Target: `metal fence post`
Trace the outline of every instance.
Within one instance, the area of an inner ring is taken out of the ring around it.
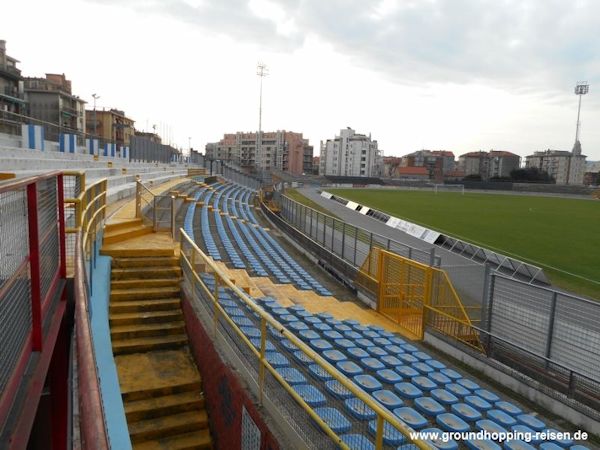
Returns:
[[[334,251],[334,244],[335,226],[336,221],[334,217],[332,220],[332,233],[331,242],[331,246],[330,248],[332,253],[336,253]]]
[[[430,267],[434,267],[435,265],[435,249],[433,246],[430,250],[430,258],[429,265]]]
[[[267,335],[266,326],[266,321],[265,317],[261,317],[261,344],[259,362],[259,404],[262,405],[263,403],[263,397],[265,377],[265,364],[266,342],[266,333]]]
[[[353,265],[356,266],[357,247],[358,239],[358,228],[354,226],[353,227],[355,236],[354,243],[354,244]]]
[[[32,332],[32,351],[42,351],[42,303],[40,263],[40,250],[39,239],[38,216],[37,187],[37,183],[27,184],[27,207],[29,239],[29,257],[31,288],[31,310]]]
[[[491,356],[492,343],[491,334],[493,311],[494,292],[496,275],[490,272],[490,278],[487,298],[485,299],[486,315],[486,322],[487,340],[486,338],[488,350]]]
[[[342,244],[341,242],[342,247],[341,256],[342,260],[344,259],[345,249],[345,244],[346,226],[346,222],[343,222],[342,233]]]
[[[157,208],[157,198],[155,195],[153,198],[153,228],[154,232],[157,232],[158,230]]]
[[[141,182],[138,178],[136,181],[136,218],[141,218]]]
[[[551,307],[549,315],[549,319],[547,335],[547,339],[545,352],[545,356],[548,360],[550,357],[553,338],[553,330],[555,321],[557,300],[558,293],[556,291],[552,293]],[[547,368],[550,362],[546,359],[546,366]]]

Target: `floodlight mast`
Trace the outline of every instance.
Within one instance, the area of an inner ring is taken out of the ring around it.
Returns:
[[[581,104],[582,96],[589,92],[589,85],[587,81],[579,81],[574,89],[574,93],[579,96],[578,109],[575,142],[576,146],[579,141],[580,125],[580,116]]]
[[[257,74],[260,78],[259,110],[259,126],[257,140],[256,159],[255,164],[258,165],[261,171],[263,167],[262,142],[262,96],[263,78],[268,76],[268,68],[264,62],[258,62],[257,67]]]

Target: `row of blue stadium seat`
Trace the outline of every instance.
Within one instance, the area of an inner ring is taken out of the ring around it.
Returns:
[[[300,306],[284,308],[271,297],[254,300],[265,310],[340,370],[413,429],[425,431],[473,431],[486,430],[490,432],[514,431],[529,432],[547,430],[546,424],[532,414],[526,414],[518,406],[503,400],[496,394],[486,389],[400,338],[378,327],[364,326],[353,320],[340,321],[327,314],[313,315]],[[375,413],[316,364],[287,339],[282,339],[280,331],[269,326],[270,337],[267,346],[267,359],[309,405],[353,448],[374,448],[372,440],[375,433]],[[221,302],[233,319],[256,346],[260,346],[260,334],[257,319],[244,304],[233,296],[223,296]],[[521,449],[586,448],[567,441],[525,443],[520,441],[505,442],[505,449]],[[384,444],[396,446],[404,443],[404,437],[388,424],[384,430]],[[495,442],[465,442],[469,448],[500,448]],[[360,422],[368,421],[369,436],[351,431],[353,427],[361,431],[364,427],[356,426],[356,420]],[[439,448],[450,449],[459,448],[456,442],[434,442]],[[213,283],[212,278],[202,277],[208,285]],[[342,404],[342,409],[335,407]]]
[[[204,204],[201,209],[201,215],[200,220],[202,237],[205,245],[205,249],[210,257],[211,256],[214,260],[218,261],[222,260],[220,253],[212,235],[210,231],[208,211],[208,205],[215,191],[213,190],[209,190],[204,199]],[[221,189],[223,185],[219,185],[214,189]]]
[[[222,243],[234,268],[239,269],[246,269],[246,265],[243,261],[230,239],[225,229],[221,215],[220,216],[219,204],[222,195],[234,187],[231,185],[227,185],[226,189],[219,190],[214,197],[213,206],[213,211],[214,219],[218,234]]]

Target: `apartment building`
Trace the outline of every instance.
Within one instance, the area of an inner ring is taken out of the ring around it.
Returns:
[[[464,172],[465,176],[474,175],[479,175],[483,181],[492,178],[501,178],[510,177],[511,172],[519,168],[521,159],[519,155],[506,151],[491,150],[488,152],[482,151],[474,152],[470,152],[459,156],[458,165],[458,170]]]
[[[301,133],[280,130],[273,132],[261,132],[260,140],[257,132],[239,132],[232,134],[225,134],[219,142],[206,144],[205,150],[207,159],[230,161],[242,167],[255,170],[268,170],[272,168],[298,175],[312,172],[313,158],[313,148]]]
[[[580,147],[575,146],[573,152],[548,149],[544,151],[538,151],[526,157],[526,167],[535,167],[546,172],[554,178],[557,184],[568,185],[582,185],[584,182],[584,176],[586,164],[586,156],[580,154]]]
[[[382,152],[378,148],[378,144],[376,140],[372,140],[371,135],[366,135],[357,133],[349,127],[341,130],[339,136],[321,143],[320,166],[320,175],[364,177],[379,177],[383,175],[383,157]]]
[[[17,68],[18,60],[6,54],[6,40],[0,40],[0,111],[6,111],[23,115],[26,111],[26,103],[24,93],[24,89],[23,78],[21,74],[21,70]]]

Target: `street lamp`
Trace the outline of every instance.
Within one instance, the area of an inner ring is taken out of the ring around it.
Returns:
[[[100,96],[95,93],[92,94],[93,99],[93,103],[94,119],[94,137],[96,136],[97,132],[97,123],[96,104],[96,100],[100,98]]]
[[[265,63],[259,62],[257,65],[257,74],[260,78],[259,110],[259,127],[257,139],[257,144],[255,164],[261,168],[263,163],[262,146],[262,94],[263,78],[268,75],[268,69]]]
[[[574,93],[579,96],[578,109],[576,129],[575,143],[573,149],[573,154],[581,154],[581,145],[579,141],[580,125],[580,115],[582,96],[589,92],[589,84],[585,81],[579,81],[574,89]]]

